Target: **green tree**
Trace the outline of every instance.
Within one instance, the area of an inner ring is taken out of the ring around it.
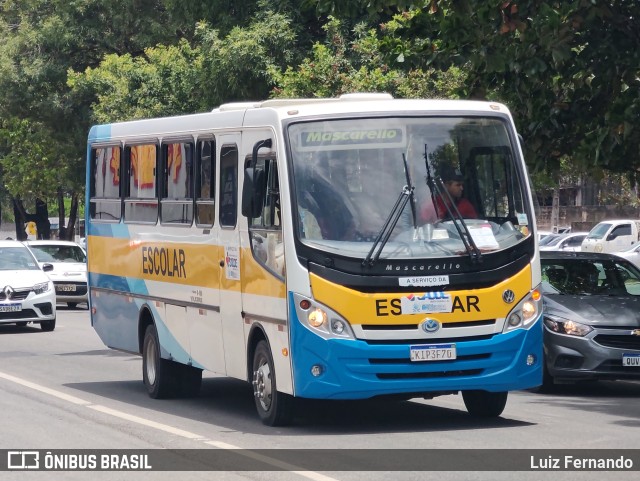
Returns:
[[[602,168],[635,173],[640,166],[640,128],[637,123],[640,106],[638,74],[640,70],[640,4],[632,0],[591,1],[587,0],[553,1],[519,1],[487,2],[479,0],[432,0],[421,2],[390,22],[386,50],[393,58],[401,54],[405,63],[418,66],[429,65],[446,68],[452,65],[466,66],[468,75],[459,95],[464,97],[497,99],[509,105],[524,137],[527,158],[535,171],[549,165],[554,171],[560,170],[560,159],[567,156],[575,167],[590,170]]]
[[[462,69],[454,66],[445,71],[415,68],[405,69],[401,62],[388,62],[381,52],[381,46],[385,39],[377,30],[361,23],[357,25],[352,32],[348,32],[343,22],[331,16],[323,28],[327,34],[324,41],[313,44],[311,56],[303,60],[300,65],[288,67],[278,78],[278,85],[273,92],[274,97],[329,97],[351,92],[386,92],[398,97],[411,98],[425,97],[442,98],[450,98],[455,96],[454,91],[462,85],[464,74]]]
[[[185,40],[174,46],[158,46],[146,49],[143,55],[135,57],[128,55],[109,55],[96,67],[87,69],[83,72],[69,72],[69,83],[73,93],[80,98],[92,98],[93,122],[107,122],[206,111],[219,104],[232,100],[258,100],[266,97],[275,84],[278,74],[297,53],[291,48],[295,43],[296,37],[286,17],[272,12],[265,12],[260,20],[244,28],[234,27],[225,38],[220,38],[218,31],[203,23],[198,26],[198,43],[192,47]]]
[[[60,199],[61,221],[65,218],[63,198],[70,197],[72,210],[76,207],[84,189],[84,160],[86,136],[90,120],[89,104],[85,98],[71,97],[67,81],[67,71],[97,64],[107,52],[142,52],[145,46],[159,42],[175,41],[175,29],[161,0],[4,0],[0,5],[0,117],[7,120],[2,125],[4,145],[0,154],[2,158],[4,188],[15,198],[27,199],[34,196],[43,200]],[[38,178],[50,180],[55,177],[56,184],[42,183],[44,187],[40,192],[33,182]],[[45,152],[48,161],[44,164],[34,160]],[[73,210],[69,215],[70,224],[76,221]],[[69,225],[67,231],[73,233],[73,225]],[[32,133],[25,137],[25,129]]]

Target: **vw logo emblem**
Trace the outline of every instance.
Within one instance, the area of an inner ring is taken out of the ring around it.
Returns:
[[[512,290],[508,289],[503,292],[503,293],[502,297],[505,303],[510,304],[514,302],[515,298],[515,294]]]
[[[439,330],[440,328],[440,322],[436,320],[432,319],[426,319],[422,322],[421,326],[423,331],[427,333],[433,333]]]

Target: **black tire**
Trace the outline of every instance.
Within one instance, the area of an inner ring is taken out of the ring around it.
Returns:
[[[272,426],[281,426],[289,424],[293,418],[294,404],[294,400],[292,396],[277,391],[277,386],[272,354],[266,341],[262,340],[257,344],[253,358],[253,381],[254,399],[257,411],[260,418],[265,425]]]
[[[508,392],[491,392],[478,390],[472,391],[462,391],[463,400],[469,414],[475,417],[491,418],[500,416],[505,408],[508,395]]]
[[[40,324],[41,330],[46,332],[50,332],[54,330],[56,325],[56,318],[53,318],[55,319],[45,321],[41,321]]]
[[[76,302],[67,302],[67,306],[72,309],[75,309],[78,303]]]
[[[151,398],[158,399],[173,397],[176,394],[177,382],[175,363],[160,357],[160,346],[156,329],[154,325],[149,325],[146,329],[143,342],[143,350],[142,354],[143,360],[143,380],[148,393]]]

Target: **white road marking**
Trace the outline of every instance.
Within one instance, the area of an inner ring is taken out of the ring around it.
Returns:
[[[90,405],[86,407],[116,417],[142,425],[192,440],[202,440],[207,439],[200,435],[196,434],[164,424],[160,423],[137,416],[125,413],[121,411],[113,409],[100,405]]]
[[[64,393],[22,379],[5,373],[0,372],[0,377],[7,380],[23,386],[58,398],[77,405],[87,405],[91,404],[90,402]]]
[[[0,378],[77,405],[83,406],[96,411],[154,429],[192,440],[200,441],[219,449],[238,450],[238,454],[260,461],[315,481],[339,481],[335,479],[317,472],[304,470],[299,467],[234,445],[219,441],[212,440],[200,435],[141,417],[133,415],[88,401],[5,373],[0,372]]]

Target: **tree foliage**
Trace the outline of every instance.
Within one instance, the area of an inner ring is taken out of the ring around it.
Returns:
[[[537,178],[562,179],[567,168],[597,174],[602,168],[627,174],[633,181],[640,170],[640,3],[635,0],[506,0],[498,2],[475,0],[256,0],[3,0],[0,4],[0,187],[11,196],[27,200],[75,197],[83,190],[86,135],[91,123],[204,111],[224,102],[290,96],[331,96],[354,91],[387,91],[398,97],[452,97],[494,99],[508,104],[525,140],[526,157]]]
[[[408,64],[441,66],[466,65],[468,76],[460,95],[465,97],[492,98],[506,102],[514,113],[525,142],[527,157],[535,169],[548,165],[556,172],[560,167],[560,159],[568,155],[575,166],[586,169],[603,168],[634,173],[640,166],[640,127],[637,123],[640,105],[638,74],[640,70],[640,4],[632,0],[593,1],[589,0],[488,2],[477,0],[431,0],[395,18],[389,25],[395,32],[389,39],[387,51],[396,55],[400,52]]]
[[[464,74],[460,68],[454,66],[445,71],[414,68],[407,70],[400,68],[397,62],[393,68],[381,52],[382,39],[378,31],[361,23],[355,26],[352,32],[348,32],[343,22],[331,16],[324,28],[326,36],[323,42],[316,42],[312,47],[312,55],[304,59],[299,65],[288,67],[284,73],[278,76],[278,85],[273,92],[274,97],[330,97],[352,92],[386,92],[398,97],[411,98],[429,97],[438,98],[451,98],[457,88],[461,86]]]

